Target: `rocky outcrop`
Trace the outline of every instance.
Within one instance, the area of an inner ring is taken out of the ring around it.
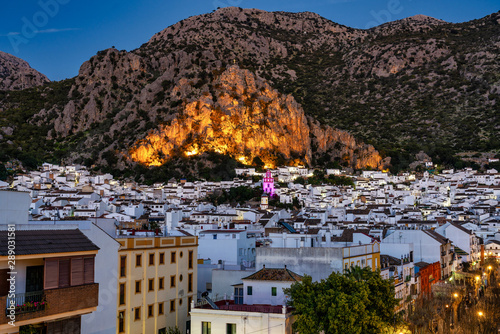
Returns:
[[[384,165],[374,148],[361,142],[370,142],[385,155],[393,155],[394,164],[407,164],[419,150],[427,151],[438,164],[438,152],[445,150],[451,154],[465,150],[498,150],[499,99],[500,93],[498,56],[500,47],[500,12],[469,22],[454,24],[419,15],[365,30],[346,27],[311,13],[266,12],[261,10],[230,7],[183,20],[159,32],[139,48],[129,52],[112,48],[101,51],[83,64],[77,77],[66,80],[66,84],[52,83],[39,92],[41,97],[10,101],[14,94],[6,94],[0,104],[0,110],[19,108],[22,100],[31,118],[26,122],[47,130],[47,139],[56,141],[68,160],[98,165],[117,160],[122,168],[127,160],[122,154],[135,147],[136,161],[158,164],[172,154],[210,150],[218,147],[244,161],[256,156],[268,157],[270,163],[286,160],[313,164],[331,159],[352,167]],[[240,94],[223,88],[222,72],[234,64],[251,72],[258,88],[256,97],[247,91]],[[304,112],[310,144],[305,140],[295,143],[287,135],[283,115],[302,108]],[[268,104],[275,119],[263,118],[265,108],[259,103]],[[228,133],[238,134],[240,142],[227,140]],[[244,119],[227,123],[229,114]],[[272,136],[271,132],[281,137],[286,146]],[[244,106],[253,112],[251,120]],[[253,121],[263,123],[257,130]],[[240,127],[239,132],[231,132],[233,127]],[[10,120],[6,120],[0,124],[10,125]]]
[[[49,79],[44,75],[32,68],[30,66],[26,61],[4,52],[0,51],[0,90],[19,90],[41,85],[44,83],[49,82]]]
[[[351,166],[358,168],[380,168],[382,159],[378,153],[371,145],[359,144],[347,132],[334,129],[328,126],[321,126],[316,122],[307,119],[302,108],[291,95],[284,95],[273,89],[264,81],[256,78],[250,71],[241,69],[237,66],[231,66],[214,81],[215,92],[205,91],[200,98],[186,104],[179,115],[170,122],[149,133],[146,138],[136,143],[129,153],[132,160],[149,165],[160,165],[172,157],[181,154],[188,156],[196,155],[209,151],[230,155],[244,163],[249,164],[258,157],[268,166],[274,166],[280,163],[309,165],[314,156],[312,141],[316,144],[318,154],[330,154],[331,159],[340,157]],[[184,81],[173,89],[173,92],[182,91],[188,83]]]

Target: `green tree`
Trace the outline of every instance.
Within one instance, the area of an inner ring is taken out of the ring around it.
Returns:
[[[397,304],[394,294],[394,286],[392,281],[382,279],[379,271],[373,272],[368,269],[355,268],[344,274],[334,272],[326,279],[314,283],[309,275],[305,275],[302,282],[293,284],[290,289],[286,289],[286,294],[291,298],[291,304],[295,309],[296,320],[294,329],[302,334],[315,334],[323,332],[326,334],[345,333],[359,334],[364,333],[381,333],[393,326],[396,316],[394,311]]]
[[[174,327],[169,327],[167,330],[166,334],[181,334],[181,333],[180,329],[176,326]]]
[[[1,162],[0,164],[0,180],[5,181],[7,178],[8,174],[7,170],[3,164]]]

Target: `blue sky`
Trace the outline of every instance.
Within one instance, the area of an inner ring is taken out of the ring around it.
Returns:
[[[59,80],[77,75],[80,65],[98,51],[114,46],[119,49],[132,50],[147,42],[153,34],[187,17],[210,12],[218,7],[235,6],[273,11],[277,10],[294,12],[307,11],[315,12],[330,20],[349,26],[363,29],[386,22],[418,14],[423,14],[451,22],[463,22],[482,17],[500,10],[499,0],[307,0],[194,0],[174,1],[143,0],[139,1],[123,0],[23,0],[21,1],[3,1],[0,17],[0,50],[12,54],[29,62],[31,66],[48,76],[52,80]]]

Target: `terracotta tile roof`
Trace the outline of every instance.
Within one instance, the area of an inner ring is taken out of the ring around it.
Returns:
[[[77,228],[72,230],[15,230],[15,249],[16,255],[42,254],[51,253],[60,253],[84,251],[94,251],[100,249],[93,243]],[[8,255],[8,231],[0,231],[0,256],[4,256]]]
[[[241,279],[252,280],[276,281],[291,281],[293,282],[302,280],[302,276],[299,275],[289,270],[285,267],[286,268],[266,268],[264,267],[260,270],[249,276],[243,278]]]

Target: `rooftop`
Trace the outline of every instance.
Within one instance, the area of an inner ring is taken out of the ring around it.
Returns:
[[[93,243],[78,229],[70,230],[15,230],[15,249],[16,255],[44,254],[51,253],[62,253],[84,251],[95,251],[100,249]],[[0,256],[8,256],[8,235],[9,231],[0,231]]]
[[[291,281],[293,282],[302,280],[302,276],[299,275],[289,270],[285,267],[286,268],[265,268],[265,265],[262,269],[249,276],[242,278],[248,280],[255,280],[278,281]]]
[[[219,310],[232,311],[252,312],[265,313],[272,313],[279,314],[283,313],[283,306],[281,305],[256,304],[252,305],[242,304],[234,304],[234,300],[222,300],[214,302],[219,308]],[[213,309],[208,303],[195,308],[208,309]],[[286,312],[288,313],[292,311],[292,308],[286,306]]]

